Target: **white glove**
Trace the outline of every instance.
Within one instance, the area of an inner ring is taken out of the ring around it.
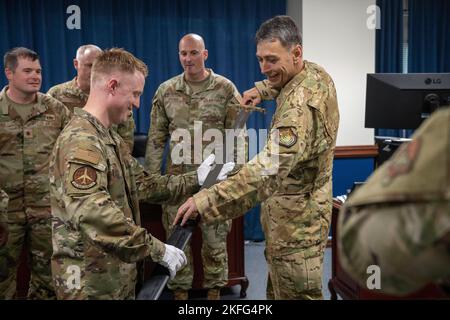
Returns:
[[[170,279],[173,279],[175,276],[177,271],[181,269],[185,264],[186,266],[187,261],[186,257],[183,251],[171,245],[165,244],[165,252],[161,262],[159,263],[168,269],[170,273]]]
[[[233,162],[229,162],[224,164],[217,178],[217,180],[221,181],[226,179],[227,178],[227,174],[233,170],[235,166],[235,163]]]
[[[215,155],[211,154],[204,160],[197,170],[199,185],[202,186],[206,179],[214,164],[215,159]],[[229,162],[225,164],[224,164],[217,178],[217,180],[221,181],[226,179],[227,178],[227,174],[234,169],[235,163],[233,162]]]
[[[216,155],[212,154],[205,159],[199,167],[198,166],[197,173],[198,177],[199,185],[202,186],[208,175],[211,170],[215,160],[215,156]]]

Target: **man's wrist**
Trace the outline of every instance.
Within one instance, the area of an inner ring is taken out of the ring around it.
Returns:
[[[203,213],[205,212],[209,205],[208,194],[208,190],[206,189],[203,190],[193,195],[193,199],[197,208],[198,213],[202,216]]]
[[[151,239],[151,244],[149,250],[149,255],[151,259],[155,262],[159,262],[162,261],[165,253],[166,247],[165,249],[165,244],[154,236],[150,235]]]
[[[264,81],[258,81],[260,82],[255,82],[255,87],[259,94],[262,100],[271,100],[271,94],[270,89]]]
[[[272,88],[269,84],[268,80],[262,80],[264,81],[255,82],[255,87],[259,94],[261,98],[261,100],[271,100],[275,99],[278,95],[280,91],[273,88]]]

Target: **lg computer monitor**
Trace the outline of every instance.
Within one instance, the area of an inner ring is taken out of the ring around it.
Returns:
[[[365,123],[365,128],[408,129],[416,129],[436,109],[450,104],[450,73],[411,73],[407,74],[391,73],[377,73],[373,74],[367,74]]]

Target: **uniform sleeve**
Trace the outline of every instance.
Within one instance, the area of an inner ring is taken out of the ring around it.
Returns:
[[[130,218],[126,217],[124,213],[111,198],[107,188],[107,179],[106,160],[100,150],[86,146],[82,149],[73,148],[75,156],[66,158],[63,168],[68,168],[61,173],[63,193],[62,199],[69,223],[83,234],[89,242],[105,251],[118,256],[122,261],[130,263],[135,262],[149,256],[156,262],[161,260],[165,249],[164,245],[158,240],[147,233],[145,229],[140,227]]]
[[[163,104],[161,88],[159,88],[154,97],[152,103],[151,117],[145,156],[145,166],[146,170],[152,173],[161,173],[161,167],[163,159],[164,151],[167,140],[169,137],[169,120],[167,117]]]
[[[72,113],[63,103],[58,100],[57,99],[57,103],[60,105],[61,115],[61,129],[62,129],[67,125],[71,118],[73,114]]]
[[[280,92],[280,91],[271,87],[268,80],[262,80],[264,81],[255,82],[255,87],[259,93],[261,97],[262,100],[272,100],[276,99]]]
[[[133,150],[134,144],[134,140],[135,122],[133,116],[130,116],[130,117],[126,122],[119,124],[117,128],[117,132],[122,138],[128,146],[131,153]]]
[[[8,201],[9,199],[7,194],[1,188],[0,190],[0,248],[6,245],[9,229],[7,222],[7,217]]]
[[[7,221],[7,217],[8,201],[9,199],[7,194],[1,188],[0,191],[0,223],[6,223]]]
[[[150,173],[145,171],[143,167],[136,159],[132,158],[132,163],[133,173],[135,177],[137,186],[139,200],[154,203],[177,203],[179,202],[188,195],[192,195],[200,189],[196,170],[180,175],[162,175],[158,173]]]
[[[63,110],[64,117],[63,115],[64,119],[64,128],[67,125],[73,114],[72,113],[64,104],[64,112]]]
[[[47,94],[51,96],[59,101],[58,96],[58,86],[54,86],[50,88],[47,92]]]
[[[282,182],[288,175],[304,150],[304,139],[307,123],[297,109],[292,108],[282,117],[283,121],[277,122],[271,130],[267,144],[260,153],[247,163],[234,175],[208,189],[203,190],[194,196],[195,203],[203,219],[208,223],[218,220],[232,219],[244,214],[259,202],[265,200],[280,188]]]
[[[226,108],[225,129],[235,129],[235,124],[241,109],[235,106],[241,103],[242,98],[234,84],[230,83],[229,93]],[[247,157],[248,143],[246,137],[247,136],[245,124],[241,132],[236,132],[238,135],[237,139],[237,143],[234,143],[233,158],[236,165],[233,172],[237,172],[243,164],[247,162]]]
[[[448,252],[450,245],[450,230],[449,201],[442,201],[433,203],[397,203],[347,208],[344,206],[339,215],[338,230],[338,247],[341,266],[365,288],[372,273],[368,267],[373,266],[379,267],[380,291],[396,295],[404,295],[420,289],[425,285],[450,276],[450,256]]]

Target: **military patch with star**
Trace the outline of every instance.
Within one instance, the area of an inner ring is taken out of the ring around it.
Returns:
[[[297,141],[297,136],[292,127],[279,127],[281,128],[277,128],[279,134],[278,139],[278,144],[287,148],[289,148],[293,146]]]
[[[85,190],[91,188],[97,184],[97,176],[96,172],[92,167],[88,166],[82,166],[74,171],[72,178],[71,184],[76,188],[78,189]]]

